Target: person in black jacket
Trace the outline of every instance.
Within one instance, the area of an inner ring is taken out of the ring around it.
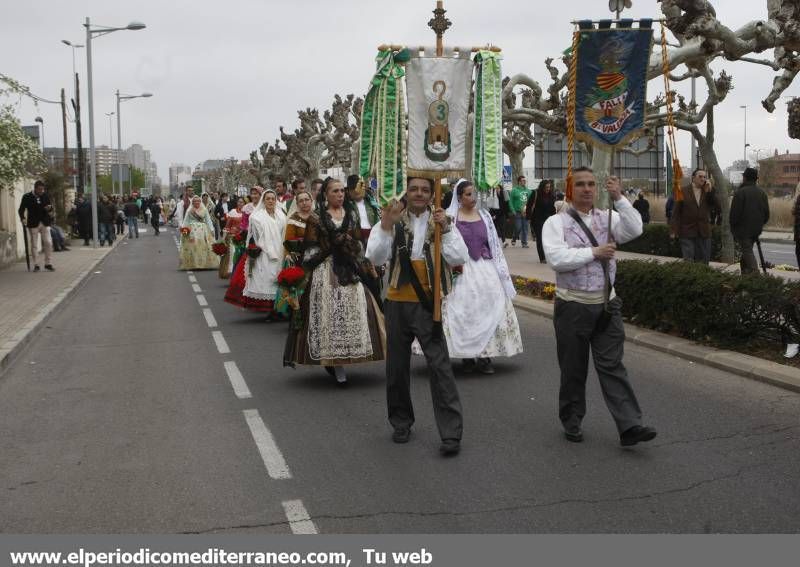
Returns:
[[[128,235],[129,239],[135,238],[139,238],[138,225],[138,218],[140,213],[140,209],[134,197],[130,197],[123,208],[128,225]]]
[[[102,195],[97,209],[98,218],[100,247],[107,241],[110,247],[115,239],[114,228],[114,219],[116,215],[116,206],[109,200],[107,196]]]
[[[640,192],[637,199],[633,203],[633,207],[639,212],[642,219],[643,224],[649,224],[650,220],[650,211],[649,213],[650,206],[649,201],[645,197],[644,193]]]
[[[756,183],[758,176],[757,170],[753,168],[746,168],[743,174],[743,184],[734,194],[730,211],[730,226],[732,234],[741,247],[742,252],[740,265],[742,274],[753,273],[758,273],[759,269],[753,250],[753,246],[760,235],[764,226],[769,219],[769,205],[767,195]]]
[[[534,233],[536,237],[537,247],[537,252],[539,257],[540,263],[546,263],[546,259],[543,247],[542,238],[542,232],[544,224],[549,217],[556,214],[555,205],[555,196],[553,190],[553,180],[542,180],[533,196],[529,197],[530,209],[528,216]]]
[[[503,186],[500,183],[495,189],[496,192],[498,208],[490,208],[490,214],[499,237],[504,247],[507,246],[505,232],[506,222],[509,209],[508,203]]]
[[[38,262],[38,244],[37,235],[40,235],[45,258],[44,268],[49,271],[54,271],[52,264],[53,245],[50,230],[50,226],[52,222],[53,209],[49,197],[45,191],[45,183],[39,180],[34,183],[34,190],[23,195],[18,212],[22,224],[27,228],[30,238],[30,248],[35,272],[41,271]]]

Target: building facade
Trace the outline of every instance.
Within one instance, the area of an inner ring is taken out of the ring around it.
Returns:
[[[613,172],[620,177],[625,187],[636,185],[640,189],[655,195],[664,194],[665,188],[665,149],[663,128],[658,128],[651,144],[649,138],[639,138],[631,147],[638,155],[626,152],[614,152]],[[537,124],[534,129],[534,158],[535,179],[555,179],[558,187],[562,186],[567,174],[567,142],[566,137],[543,129]],[[573,155],[573,168],[591,165],[585,155],[576,148]],[[527,183],[531,184],[530,177]]]

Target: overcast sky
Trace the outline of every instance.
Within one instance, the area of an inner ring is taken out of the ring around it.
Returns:
[[[123,26],[134,20],[146,23],[147,30],[116,32],[93,40],[96,144],[109,144],[109,121],[104,114],[115,110],[114,90],[129,94],[152,92],[154,97],[122,103],[123,148],[137,142],[150,150],[165,183],[170,163],[179,162],[194,166],[200,161],[234,156],[245,160],[260,143],[276,139],[280,124],[293,131],[297,124],[296,109],[308,107],[328,108],[334,93],[363,95],[373,70],[377,44],[388,42],[410,45],[433,44],[433,34],[426,25],[436,4],[433,0],[140,0],[134,3],[102,0],[5,0],[5,12],[13,11],[13,17],[0,18],[0,71],[29,86],[38,96],[57,99],[63,86],[71,97],[72,53],[60,40],[85,43],[84,19],[88,16],[94,25]],[[611,17],[606,0],[571,0],[565,3],[522,0],[445,0],[445,7],[453,25],[444,38],[447,45],[477,45],[491,42],[504,48],[503,74],[527,73],[545,85],[549,76],[541,62],[549,55],[557,56],[571,42],[571,19]],[[717,152],[723,168],[743,155],[744,112],[739,106],[747,105],[747,140],[753,147],[798,151],[798,142],[787,137],[785,99],[771,116],[759,103],[769,92],[774,72],[764,66],[741,63],[717,62],[715,71],[724,67],[734,77],[734,89],[717,112]],[[47,146],[62,144],[60,107],[23,102],[18,109],[23,124],[33,124],[37,113],[44,118]],[[752,19],[766,18],[766,2],[714,1],[720,19],[733,30]],[[88,114],[85,49],[75,51],[82,84],[84,143],[88,148]],[[633,9],[625,12],[627,17],[660,17],[656,0],[634,0]],[[688,135],[681,134],[682,163],[690,161]],[[661,80],[649,83],[649,98],[664,90]],[[800,87],[795,83],[786,94],[800,94]],[[525,163],[532,165],[533,151],[529,151]],[[70,131],[70,146],[74,145],[74,132]]]

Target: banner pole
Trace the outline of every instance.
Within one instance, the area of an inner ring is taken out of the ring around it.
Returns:
[[[441,322],[441,274],[442,270],[441,261],[441,246],[442,234],[440,225],[436,222],[434,233],[434,281],[432,286],[433,294],[433,318],[434,322]],[[436,34],[436,57],[442,57],[444,52],[443,39],[443,34],[447,26],[443,26],[431,25]],[[442,187],[441,178],[437,177],[434,181],[434,200],[435,210],[441,208],[442,196]],[[443,0],[437,0],[437,5],[433,22],[435,22],[436,18],[444,19]]]

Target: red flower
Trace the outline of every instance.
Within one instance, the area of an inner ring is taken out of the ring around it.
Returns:
[[[252,242],[247,245],[246,252],[250,258],[255,259],[259,256],[262,250],[254,243]]]
[[[212,245],[212,251],[216,254],[220,256],[224,256],[228,251],[228,247],[225,243],[221,242],[217,242]]]
[[[451,270],[453,274],[457,275],[461,275],[463,272],[463,265],[459,265],[457,266],[453,266]]]
[[[300,267],[294,266],[292,267],[288,267],[282,270],[277,276],[277,280],[280,285],[287,287],[295,287],[302,281],[305,276],[305,271]]]
[[[181,227],[180,231],[182,235],[186,236],[190,234],[191,233],[191,229],[188,227]]]

